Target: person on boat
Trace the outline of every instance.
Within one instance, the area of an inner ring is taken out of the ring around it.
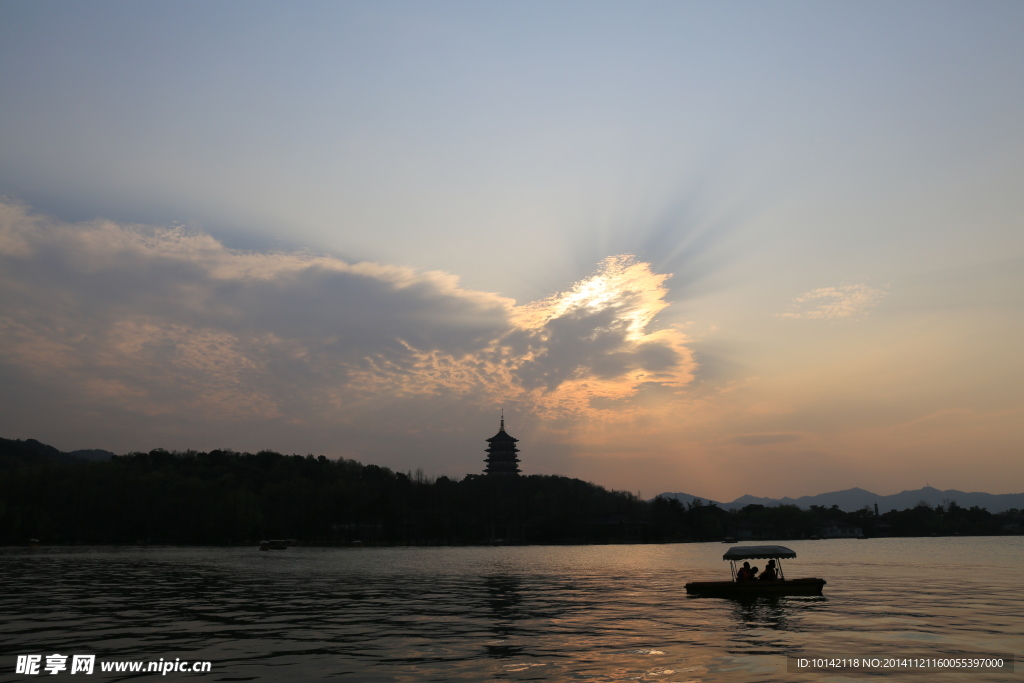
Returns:
[[[737,572],[736,577],[736,581],[746,581],[751,580],[751,570],[749,562],[745,561],[742,566]]]
[[[758,573],[759,569],[756,565],[750,569],[749,578],[749,580],[754,580],[758,578]]]
[[[768,581],[777,579],[777,571],[775,565],[775,560],[770,560],[765,570],[761,574],[759,578],[761,580],[768,580]]]

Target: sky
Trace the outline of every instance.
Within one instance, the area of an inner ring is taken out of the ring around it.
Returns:
[[[523,473],[568,475],[647,497],[676,490],[729,502],[740,495],[797,497],[858,486],[885,495],[923,486],[1001,493],[1024,492],[1024,87],[1024,5],[1018,2],[359,2],[68,2],[2,0],[0,15],[0,437],[37,439],[65,450],[236,449],[322,454],[439,476],[479,473],[501,410],[519,445]]]

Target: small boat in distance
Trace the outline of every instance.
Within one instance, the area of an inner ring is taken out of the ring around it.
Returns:
[[[685,588],[688,594],[721,597],[745,597],[795,595],[821,595],[825,580],[818,578],[785,579],[780,560],[796,558],[796,553],[787,547],[772,545],[762,546],[736,546],[729,549],[722,557],[730,562],[732,581],[708,581],[686,583]],[[736,562],[753,559],[770,559],[775,561],[778,578],[771,580],[752,580],[736,581],[737,571]]]
[[[289,542],[285,540],[261,540],[259,549],[262,551],[275,550],[283,550],[288,548]]]

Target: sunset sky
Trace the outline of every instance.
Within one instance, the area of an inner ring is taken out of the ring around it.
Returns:
[[[1024,491],[1024,5],[1010,2],[253,2],[67,2],[4,0],[0,13],[0,437],[37,439],[65,450],[236,449],[322,454],[451,477],[479,472],[502,407],[527,473],[564,474],[644,495],[681,491],[727,501],[744,494],[794,497],[859,486],[884,495],[925,486],[1005,493]]]

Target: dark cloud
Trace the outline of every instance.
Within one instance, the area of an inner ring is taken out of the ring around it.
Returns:
[[[603,379],[615,379],[637,369],[659,372],[678,366],[681,359],[679,353],[666,344],[655,341],[640,343],[630,340],[630,324],[621,317],[614,306],[598,310],[577,310],[552,319],[533,335],[538,339],[529,347],[541,350],[518,368],[517,375],[526,389],[542,388],[552,391],[569,379],[591,376]]]

